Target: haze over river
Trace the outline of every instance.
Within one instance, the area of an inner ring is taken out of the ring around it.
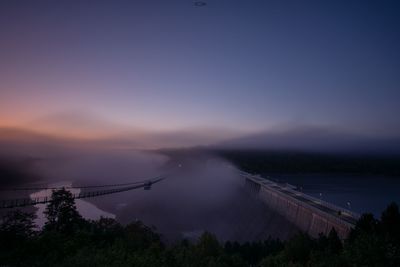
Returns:
[[[123,183],[148,179],[164,175],[166,179],[152,186],[150,191],[141,189],[76,201],[80,214],[89,219],[96,219],[101,216],[112,217],[125,224],[139,219],[149,225],[154,225],[161,234],[171,240],[182,238],[195,238],[206,230],[217,234],[220,239],[242,241],[264,239],[271,236],[285,239],[297,231],[296,227],[279,215],[268,209],[259,201],[248,196],[244,191],[236,168],[230,163],[211,154],[201,153],[194,153],[176,157],[153,153],[130,150],[98,150],[72,151],[48,155],[35,163],[35,170],[43,179],[40,183],[50,185],[65,183],[75,185],[97,185]],[[269,179],[276,179],[298,186],[303,192],[358,212],[370,211],[378,216],[390,201],[400,202],[400,179],[386,177],[331,175],[275,175]],[[45,205],[38,205],[38,224],[42,225],[44,221],[42,214]]]

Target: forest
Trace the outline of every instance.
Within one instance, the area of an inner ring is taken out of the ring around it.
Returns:
[[[45,212],[47,220],[42,230],[36,228],[34,221],[36,215],[19,210],[8,211],[0,220],[0,266],[167,266],[185,267],[222,266],[333,266],[400,266],[400,213],[396,203],[389,204],[378,220],[371,214],[363,214],[346,240],[340,240],[334,228],[327,236],[321,235],[316,239],[300,232],[288,240],[283,241],[270,238],[262,241],[241,243],[233,241],[219,241],[213,233],[205,232],[196,240],[182,240],[172,243],[162,237],[153,227],[147,226],[139,220],[126,225],[121,225],[115,219],[104,218],[94,221],[84,219],[77,210],[71,193],[63,188],[52,192],[52,201],[47,206]]]
[[[322,173],[329,173],[373,175],[383,175],[400,177],[400,156],[392,154],[361,154],[354,153],[350,154],[332,153],[322,153],[302,151],[284,151],[245,149],[214,149],[214,153],[230,161],[241,169],[251,173],[271,173],[301,174]]]

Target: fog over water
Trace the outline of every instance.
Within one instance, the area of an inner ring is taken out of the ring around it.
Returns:
[[[134,175],[139,171],[142,175],[141,179],[161,175],[167,178],[153,187],[149,192],[141,189],[99,198],[89,199],[95,205],[116,215],[116,219],[122,223],[128,223],[138,219],[149,225],[155,226],[167,240],[175,240],[179,238],[196,238],[204,231],[210,231],[216,234],[221,240],[248,240],[263,239],[271,235],[275,237],[285,238],[295,232],[296,228],[280,216],[267,209],[263,204],[247,195],[243,189],[235,168],[225,161],[210,155],[198,154],[189,155],[183,158],[171,158],[162,155],[131,151],[123,152],[124,156],[130,155],[129,160],[117,163],[119,170],[124,169]],[[135,158],[139,162],[134,164]]]
[[[149,179],[162,176],[166,179],[152,186],[150,191],[140,189],[77,201],[77,206],[82,215],[89,219],[95,219],[101,216],[115,217],[118,221],[124,224],[137,220],[153,226],[168,240],[175,240],[181,238],[195,238],[204,231],[211,231],[223,240],[236,240],[243,241],[267,238],[269,235],[285,239],[295,232],[296,228],[280,216],[266,208],[261,202],[248,196],[243,189],[237,170],[231,163],[217,156],[209,150],[199,149],[156,151],[128,149],[108,142],[85,142],[81,140],[65,140],[18,132],[20,137],[9,134],[0,141],[0,183],[3,187],[12,186],[52,185],[62,183],[70,183],[74,185],[98,185],[124,183]],[[359,212],[372,211],[377,217],[390,201],[399,201],[397,190],[400,186],[396,179],[384,177],[359,177],[319,175],[276,175],[272,178],[303,187],[304,192],[324,199]],[[28,197],[34,192],[2,192],[1,199]],[[39,216],[38,224],[43,224],[43,217]],[[248,145],[251,138],[241,140]],[[257,141],[263,144],[264,137]],[[43,206],[39,206],[39,212],[43,210]],[[32,207],[26,209],[33,211]]]
[[[104,148],[83,148],[69,147],[63,149],[51,149],[46,152],[46,157],[36,155],[30,150],[29,157],[36,158],[32,168],[36,176],[40,178],[35,185],[65,183],[71,183],[75,185],[89,185],[122,183],[150,179],[161,175],[166,179],[152,186],[151,190],[138,189],[120,193],[77,201],[77,206],[82,215],[90,219],[96,219],[101,215],[115,218],[124,224],[137,220],[142,220],[145,224],[154,226],[166,239],[172,241],[181,238],[195,239],[204,231],[214,232],[221,240],[235,240],[242,241],[264,239],[271,236],[285,239],[296,231],[296,228],[280,216],[266,208],[264,204],[251,197],[244,191],[236,168],[224,160],[213,155],[201,153],[187,154],[183,157],[169,156],[152,152]],[[39,212],[43,211],[43,205],[39,205]],[[39,224],[43,224],[43,218],[39,218]],[[16,153],[13,158],[18,158]]]

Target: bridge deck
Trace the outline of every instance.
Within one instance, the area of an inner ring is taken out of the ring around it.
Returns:
[[[143,181],[139,182],[135,182],[122,184],[104,185],[89,186],[75,187],[70,187],[50,188],[53,190],[64,188],[64,189],[79,188],[98,188],[111,187],[112,189],[99,190],[80,193],[76,194],[72,194],[72,198],[75,199],[89,198],[118,193],[132,190],[140,188],[149,189],[151,185],[159,182],[165,178],[163,177],[159,177]],[[6,209],[19,207],[32,206],[39,204],[43,204],[48,203],[52,201],[51,196],[46,196],[44,197],[27,198],[4,200],[0,201],[0,209]],[[33,188],[23,188],[23,190],[29,190]],[[18,190],[17,188],[13,190]]]

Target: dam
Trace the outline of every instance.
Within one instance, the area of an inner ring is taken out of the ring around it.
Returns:
[[[283,216],[302,231],[307,233],[311,236],[316,238],[321,233],[327,235],[333,227],[341,239],[345,239],[355,225],[360,215],[349,210],[321,200],[300,192],[293,186],[289,184],[280,184],[257,175],[253,175],[245,172],[240,172],[240,175],[243,179],[245,189],[261,201],[268,207]]]

